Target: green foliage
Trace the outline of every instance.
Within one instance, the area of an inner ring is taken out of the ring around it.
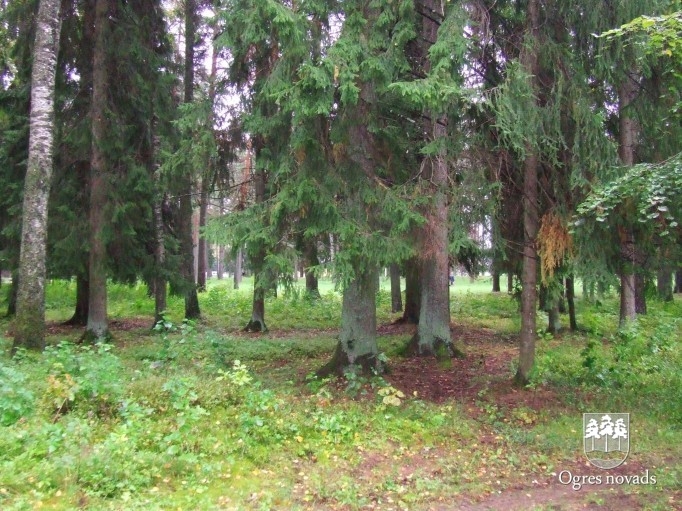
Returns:
[[[14,364],[6,364],[0,360],[0,426],[8,426],[25,417],[33,411],[35,403],[34,394],[27,386],[27,376],[21,369]]]
[[[227,335],[230,311],[221,307],[221,300],[231,304],[248,303],[248,291],[217,289],[205,310],[212,327],[177,323],[167,318],[161,332],[120,332],[116,348],[80,347],[63,341],[42,354],[22,353],[16,358],[0,357],[0,375],[11,390],[0,394],[0,406],[12,411],[21,408],[20,418],[0,427],[0,505],[7,510],[36,508],[40,502],[71,509],[85,501],[93,508],[140,509],[213,508],[219,500],[238,507],[251,507],[253,493],[267,492],[273,507],[307,506],[325,494],[329,504],[358,501],[345,482],[353,470],[371,463],[377,479],[353,481],[354,491],[429,504],[452,494],[453,488],[476,495],[503,484],[516,485],[530,475],[540,478],[575,457],[575,424],[583,408],[591,409],[594,400],[636,413],[639,426],[655,433],[637,445],[652,459],[669,459],[678,439],[680,386],[679,303],[652,303],[648,317],[619,334],[609,297],[601,308],[578,302],[581,325],[588,322],[593,333],[547,337],[540,340],[535,392],[526,396],[534,403],[549,390],[561,401],[557,409],[549,399],[538,409],[517,392],[518,407],[498,398],[504,387],[498,377],[477,371],[470,384],[482,385],[473,402],[461,406],[455,402],[431,403],[407,392],[398,379],[362,378],[301,381],[335,348],[333,333],[321,335],[318,330],[277,331],[259,339],[238,334]],[[460,319],[494,328],[499,345],[490,345],[485,355],[497,360],[512,349],[505,325],[516,317],[515,304],[509,297],[489,294],[490,281],[469,284],[459,277],[452,291],[453,308]],[[298,295],[274,299],[279,322],[288,312],[298,315],[315,304]],[[380,349],[393,355],[391,364],[403,364],[395,351],[406,343],[403,335],[380,337]],[[322,280],[323,303],[337,314],[340,304],[329,280]],[[122,285],[115,294],[114,308],[137,295],[137,290]],[[55,403],[42,397],[65,400],[69,408],[55,415]],[[102,407],[97,396],[105,392],[113,396],[109,405]],[[85,377],[98,381],[96,390],[86,388]],[[674,484],[673,475],[659,483],[666,490]],[[679,468],[670,461],[670,475]],[[589,339],[593,345],[580,355]]]
[[[665,162],[658,164],[640,164],[626,170],[622,176],[612,182],[596,187],[577,209],[577,219],[573,225],[582,229],[596,229],[600,226],[611,228],[615,225],[638,221],[641,229],[645,229],[662,238],[668,237],[679,230],[679,222],[682,217],[682,153]]]
[[[678,402],[682,393],[682,380],[679,373],[679,365],[682,360],[682,351],[677,341],[682,325],[678,319],[665,313],[655,312],[656,317],[642,318],[624,329],[616,330],[615,320],[607,323],[602,319],[597,321],[600,326],[594,328],[601,332],[616,331],[607,340],[598,333],[590,335],[587,339],[571,339],[568,346],[553,346],[551,339],[542,347],[533,376],[534,384],[549,383],[563,387],[576,385],[603,392],[612,392],[639,405],[669,416],[680,418]],[[582,349],[576,349],[575,345],[582,342]]]
[[[45,361],[49,368],[46,387],[42,401],[47,412],[57,416],[75,408],[99,415],[105,418],[115,416],[124,388],[121,380],[123,373],[120,359],[112,350],[112,346],[108,344],[101,344],[94,346],[83,345],[78,347],[70,342],[64,341],[55,346],[48,346],[45,351]]]
[[[604,38],[610,41],[623,39],[625,43],[633,46],[644,47],[644,52],[647,57],[661,64],[668,79],[673,82],[667,87],[671,97],[676,101],[670,107],[671,113],[678,118],[682,105],[679,96],[682,91],[682,46],[679,35],[682,28],[682,11],[678,11],[660,16],[640,16],[627,23],[599,35],[600,38]]]

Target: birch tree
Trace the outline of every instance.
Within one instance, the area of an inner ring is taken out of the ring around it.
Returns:
[[[13,350],[22,347],[41,350],[45,347],[45,316],[46,250],[48,209],[53,159],[55,81],[61,24],[60,15],[60,0],[40,0],[36,23],[36,36],[33,54],[29,148],[29,156],[24,188],[23,218],[17,301],[17,315],[15,325]]]

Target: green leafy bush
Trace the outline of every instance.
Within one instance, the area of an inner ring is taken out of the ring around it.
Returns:
[[[47,385],[42,401],[43,406],[47,408],[50,413],[59,415],[75,408],[94,413],[102,417],[114,415],[124,394],[124,371],[120,360],[112,351],[112,347],[106,343],[93,346],[77,346],[68,342],[62,342],[56,346],[48,347],[45,352],[45,360],[50,368],[47,377]]]
[[[7,426],[16,422],[21,418],[29,414],[34,409],[34,395],[27,387],[27,378],[25,374],[14,365],[8,364],[7,365],[0,361],[0,425]]]

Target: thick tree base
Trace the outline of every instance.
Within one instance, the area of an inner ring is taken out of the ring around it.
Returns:
[[[87,325],[87,315],[85,316],[80,315],[76,312],[70,319],[65,321],[60,324],[63,326],[77,326],[81,327]]]
[[[352,371],[359,375],[371,376],[388,373],[388,369],[376,354],[368,354],[360,356],[351,363],[346,352],[342,348],[341,343],[339,342],[334,353],[331,360],[319,369],[315,373],[318,378],[325,378],[331,376],[343,376],[350,371]]]
[[[192,320],[199,320],[201,317],[200,308],[196,288],[185,295],[185,319]]]
[[[247,325],[243,329],[244,332],[263,332],[263,333],[268,331],[267,327],[265,323],[262,319],[251,319]]]
[[[304,294],[306,300],[312,301],[316,301],[321,299],[321,295],[318,289],[313,289],[315,290],[306,290],[305,295]]]
[[[519,372],[517,371],[512,382],[514,387],[519,388],[525,388],[530,382],[530,378],[523,375]]]
[[[113,342],[114,338],[110,331],[108,329],[103,335],[98,335],[90,330],[86,330],[81,336],[78,341],[81,344],[85,344],[92,345],[104,343],[109,343]]]
[[[419,321],[419,320],[418,316],[412,315],[410,315],[403,313],[403,315],[395,320],[392,324],[407,324],[418,325]]]
[[[434,339],[433,343],[427,344],[420,343],[420,337],[418,332],[413,335],[408,343],[404,351],[407,356],[417,357],[426,356],[432,356],[439,360],[446,360],[454,358],[465,358],[466,354],[462,347],[458,346],[450,339],[444,339],[438,338]]]

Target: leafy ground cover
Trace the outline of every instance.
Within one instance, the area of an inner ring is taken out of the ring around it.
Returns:
[[[5,333],[0,360],[0,507],[4,510],[63,509],[309,509],[313,510],[394,509],[435,510],[532,509],[679,509],[682,503],[682,323],[682,303],[651,303],[649,315],[627,330],[617,333],[616,301],[605,297],[599,304],[578,303],[581,332],[541,337],[533,385],[521,390],[510,387],[516,355],[517,304],[505,294],[490,294],[487,281],[470,283],[460,279],[452,290],[452,335],[466,347],[467,357],[439,364],[435,360],[404,358],[401,353],[412,332],[410,325],[394,324],[386,289],[378,295],[380,344],[392,371],[381,377],[318,380],[312,375],[333,353],[341,303],[330,282],[323,283],[323,299],[311,302],[295,289],[267,302],[269,333],[262,335],[241,333],[250,305],[248,282],[237,292],[226,282],[213,282],[201,299],[204,320],[197,325],[179,322],[181,302],[171,300],[167,323],[151,330],[152,304],[143,288],[111,287],[113,344],[98,346],[75,345],[81,331],[58,324],[70,316],[74,290],[71,283],[53,281],[48,290],[51,344],[43,355],[23,353],[11,360],[7,353],[10,342]],[[614,480],[609,485],[604,471],[590,466],[582,450],[582,412],[629,412],[631,416],[631,452],[625,464],[608,472]]]

